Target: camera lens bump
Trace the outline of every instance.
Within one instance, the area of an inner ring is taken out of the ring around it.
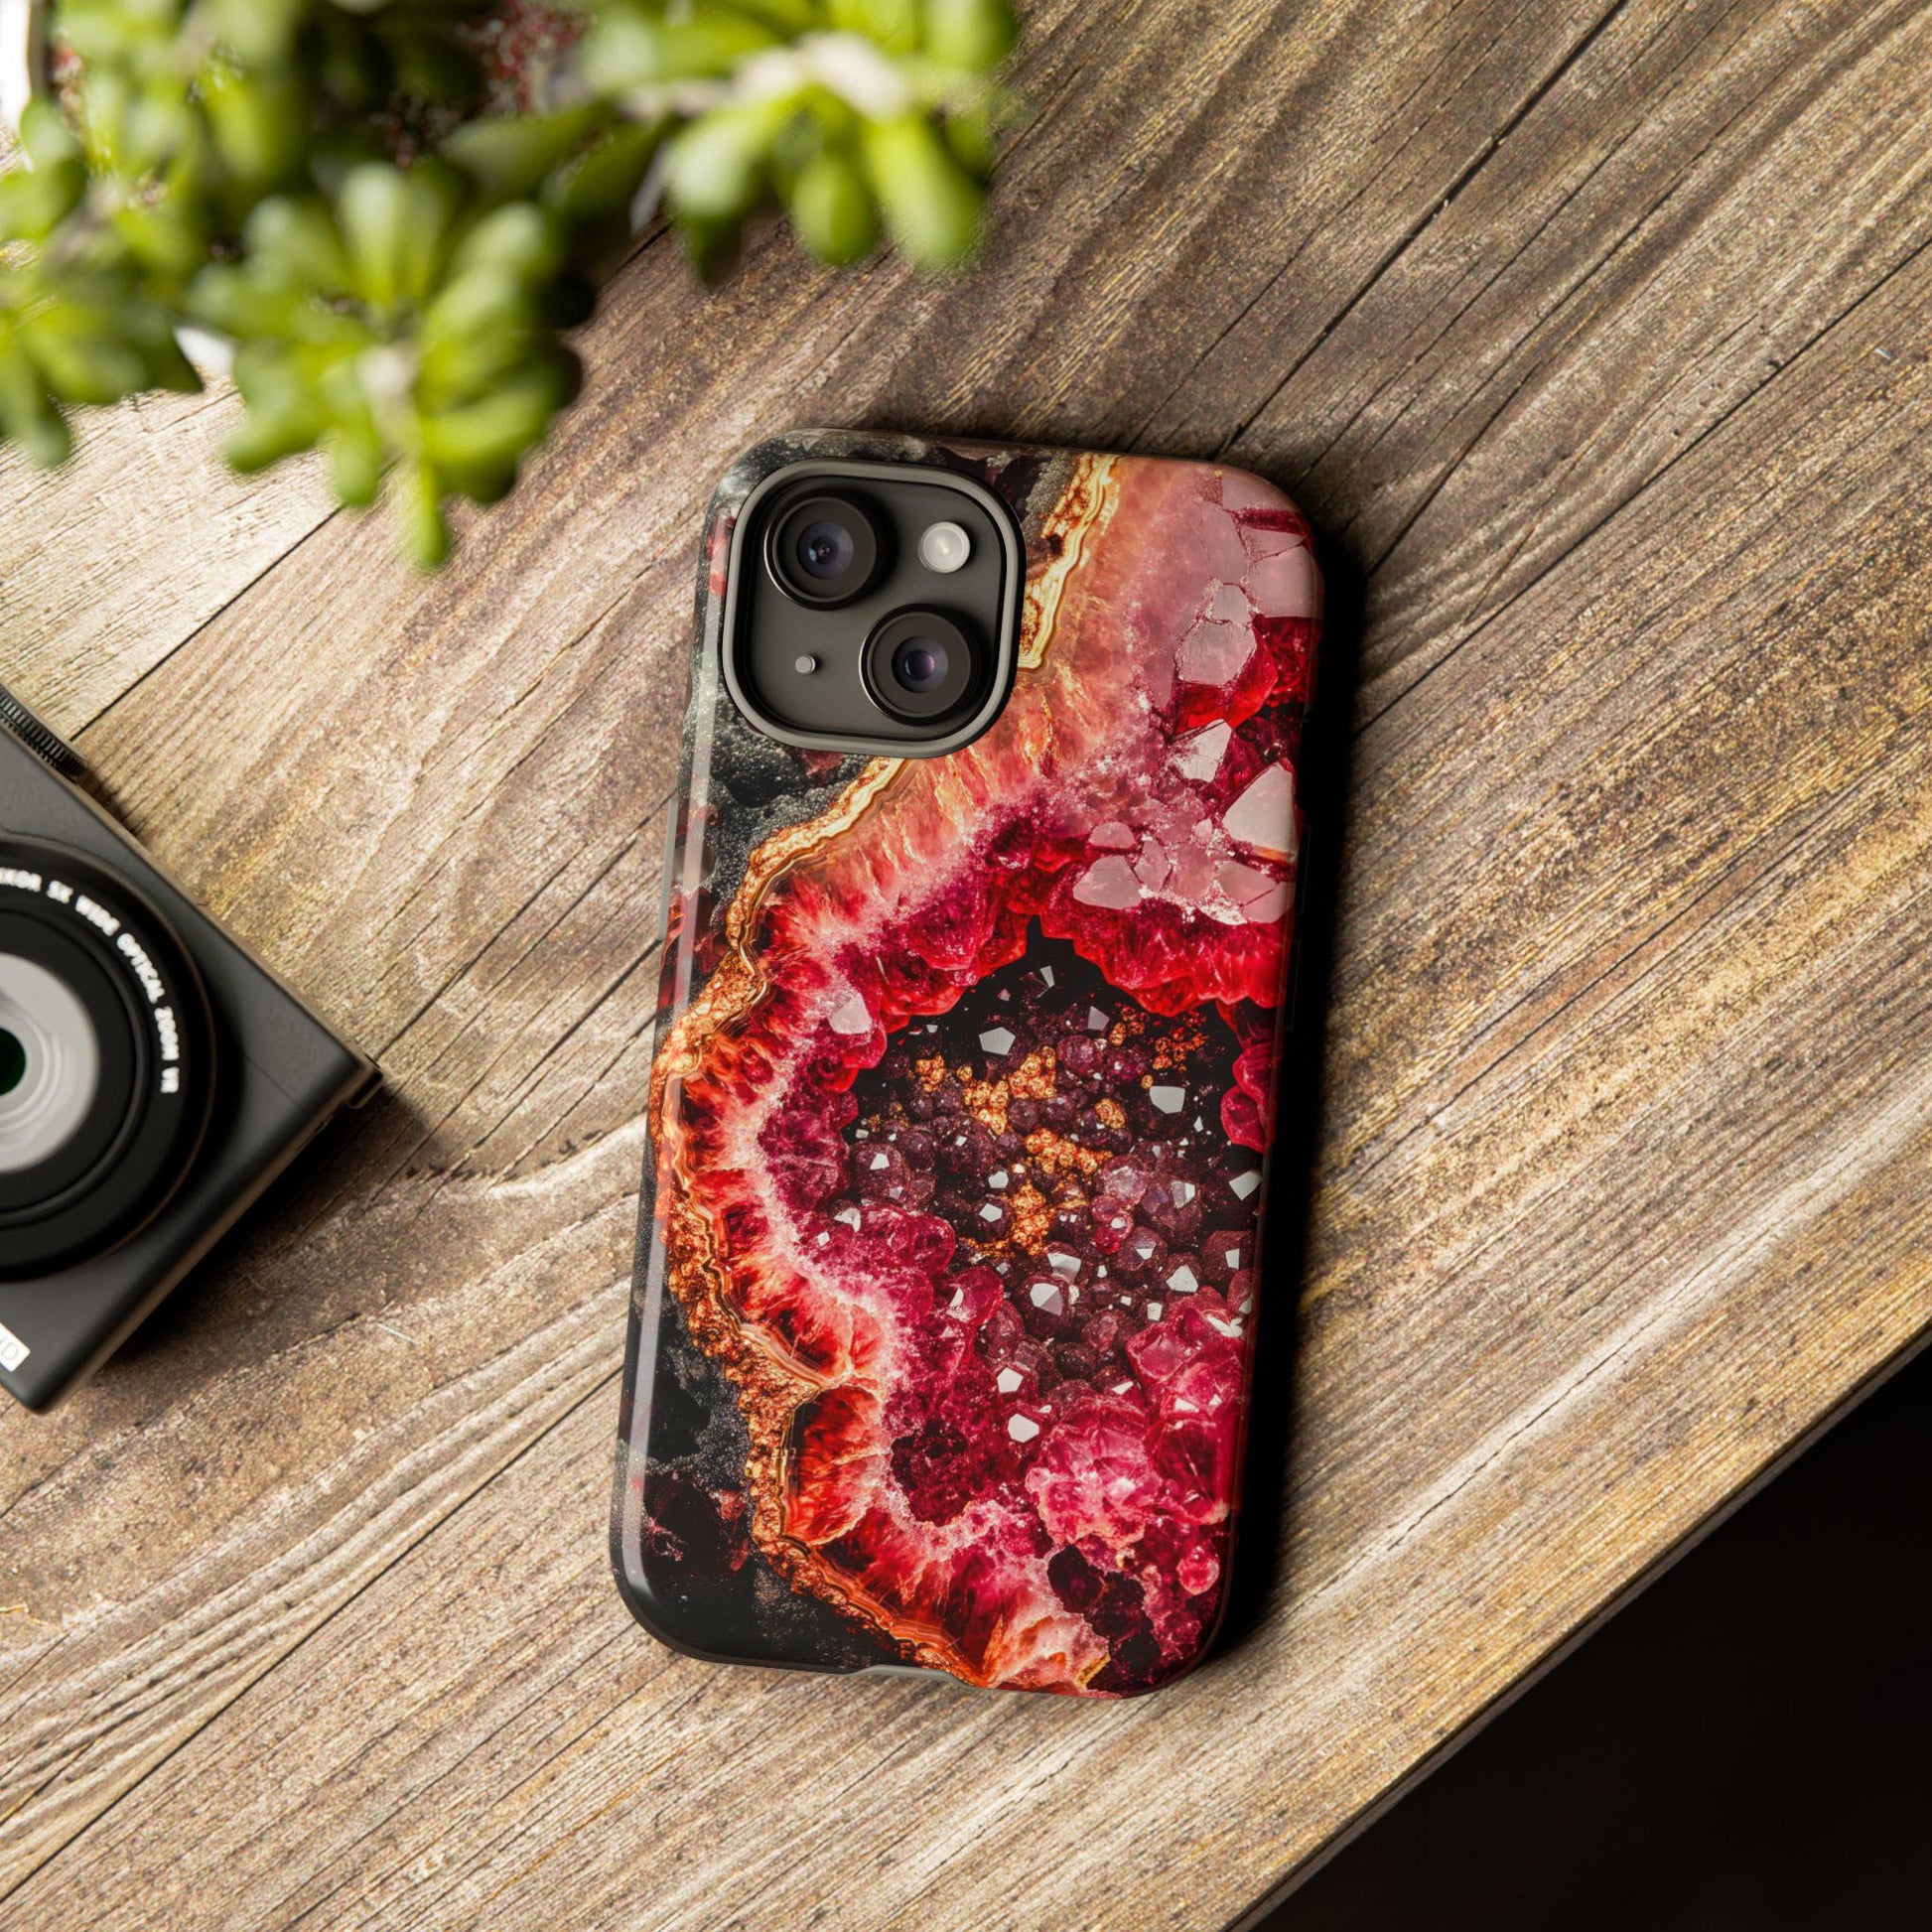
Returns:
[[[864,593],[876,574],[880,556],[880,540],[871,516],[858,502],[841,496],[817,494],[803,498],[781,512],[773,522],[766,556],[771,574],[784,593],[799,603],[827,607],[848,602]]]
[[[868,638],[862,659],[866,688],[875,703],[901,723],[925,725],[952,717],[981,693],[986,673],[985,654],[957,621],[935,611],[909,610],[887,617]]]

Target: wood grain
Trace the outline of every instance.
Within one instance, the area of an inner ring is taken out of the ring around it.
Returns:
[[[595,379],[516,498],[468,524],[457,564],[431,581],[396,563],[380,523],[325,516],[302,475],[222,497],[203,405],[143,427],[174,499],[81,469],[32,496],[10,465],[0,669],[68,726],[160,856],[390,1071],[382,1108],[333,1140],[94,1386],[50,1420],[0,1417],[1,1926],[1221,1927],[1243,1915],[1932,1325],[1932,995],[1920,966],[1932,923],[1932,542],[1923,4],[1361,4],[1034,10],[1025,126],[1000,181],[997,244],[964,284],[932,290],[884,265],[839,281],[762,245],[720,293],[700,293],[663,243],[628,265],[585,343]],[[671,781],[696,513],[722,461],[759,432],[808,420],[890,422],[1238,456],[1295,485],[1361,569],[1364,621],[1332,657],[1354,718],[1311,1213],[1292,1400],[1280,1566],[1265,1617],[1207,1670],[1154,1700],[1096,1710],[913,1684],[777,1678],[675,1660],[630,1627],[605,1576],[604,1514],[639,1132],[664,793]],[[12,596],[16,556],[58,591]]]

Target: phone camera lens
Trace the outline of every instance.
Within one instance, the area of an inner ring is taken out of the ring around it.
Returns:
[[[846,603],[862,594],[876,576],[881,546],[873,521],[861,505],[844,497],[814,494],[779,512],[773,523],[766,556],[771,575],[785,595],[798,602],[823,607]]]
[[[910,610],[884,619],[868,638],[861,660],[866,689],[879,707],[900,723],[927,726],[956,716],[981,694],[986,680],[986,653],[958,622],[934,611]]]
[[[923,694],[941,685],[945,679],[949,663],[949,655],[942,643],[924,638],[912,638],[898,645],[893,658],[892,672],[895,683],[907,692]]]
[[[855,545],[850,531],[830,520],[820,520],[805,527],[798,536],[796,547],[797,561],[806,574],[817,580],[835,579],[850,569],[854,557]]]

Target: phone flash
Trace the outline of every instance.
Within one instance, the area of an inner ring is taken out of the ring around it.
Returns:
[[[918,558],[926,568],[938,574],[951,574],[964,566],[971,554],[971,539],[966,529],[955,521],[940,521],[928,527],[921,536],[918,546]]]
[[[794,670],[801,675],[813,673],[817,668],[817,660],[815,656],[808,654],[800,654],[794,660]]]

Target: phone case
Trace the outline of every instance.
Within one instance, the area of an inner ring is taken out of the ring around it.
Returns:
[[[667,1643],[706,1658],[837,1670],[915,1666],[983,1685],[1108,1696],[1150,1690],[1195,1663],[1213,1637],[1226,1590],[1258,1303],[1264,1167],[1290,959],[1302,818],[1295,778],[1318,632],[1320,586],[1307,522],[1275,486],[1220,465],[820,432],[760,444],[720,484],[704,539],[696,657],[671,850],[637,1274],[632,1295],[613,1536],[619,1584],[638,1619]],[[721,678],[726,561],[737,508],[763,478],[824,457],[910,464],[976,478],[1009,505],[1024,536],[1028,576],[1013,695],[983,737],[940,758],[848,757],[787,749],[750,727]]]

